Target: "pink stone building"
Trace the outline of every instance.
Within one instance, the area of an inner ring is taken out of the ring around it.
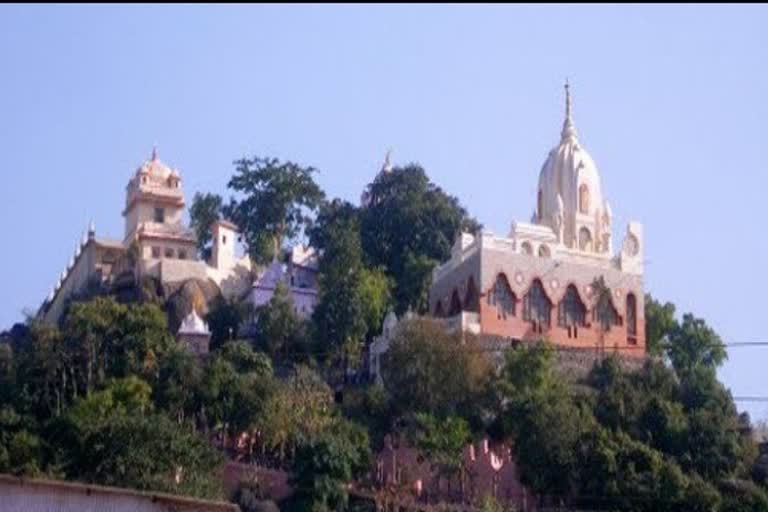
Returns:
[[[407,489],[417,501],[433,503],[442,502],[467,503],[476,503],[486,496],[491,496],[501,503],[514,506],[517,510],[526,511],[534,510],[535,500],[531,493],[520,483],[519,472],[511,453],[510,444],[493,444],[487,439],[475,444],[468,444],[463,453],[463,466],[461,474],[451,478],[439,477],[436,471],[417,449],[395,435],[390,435],[386,438],[384,448],[376,455],[374,481],[378,488],[396,487],[400,489]]]

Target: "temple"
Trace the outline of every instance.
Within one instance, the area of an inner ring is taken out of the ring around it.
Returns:
[[[599,171],[593,159],[581,144],[573,121],[570,88],[565,84],[565,116],[559,144],[549,152],[539,174],[536,206],[530,222],[513,222],[508,236],[499,236],[487,231],[459,235],[449,259],[434,270],[429,302],[431,313],[466,331],[523,341],[545,338],[556,345],[575,348],[597,348],[641,356],[645,354],[643,274],[643,234],[641,224],[629,221],[619,253],[614,254],[611,231],[613,219],[609,203],[603,193]],[[605,286],[594,286],[600,277]]]
[[[101,291],[118,288],[122,283],[137,286],[148,278],[171,290],[190,280],[211,283],[226,297],[247,297],[261,269],[252,269],[250,260],[238,241],[238,227],[225,220],[216,221],[211,227],[212,241],[212,255],[209,261],[199,260],[195,232],[183,223],[185,201],[180,173],[160,160],[155,149],[151,157],[139,165],[128,181],[124,211],[124,233],[121,239],[97,237],[93,222],[76,246],[74,254],[38,311],[37,317],[44,322],[54,324],[60,321],[71,301],[97,294]]]

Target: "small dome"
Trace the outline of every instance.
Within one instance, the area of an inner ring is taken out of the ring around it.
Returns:
[[[162,180],[166,180],[173,175],[178,177],[178,171],[172,169],[159,159],[156,149],[154,149],[150,159],[143,162],[136,171],[137,175],[144,174]]]
[[[209,335],[210,333],[207,325],[197,314],[194,308],[192,308],[192,312],[184,318],[178,331],[178,334],[183,335]]]

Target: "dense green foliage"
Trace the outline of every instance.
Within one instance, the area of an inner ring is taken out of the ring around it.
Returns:
[[[235,162],[236,168],[235,174],[228,183],[228,187],[239,194],[240,199],[234,199],[224,208],[225,214],[240,227],[252,259],[259,263],[267,263],[276,257],[284,241],[295,237],[311,224],[312,219],[311,215],[319,206],[324,197],[324,193],[315,182],[313,175],[317,170],[311,167],[303,167],[290,161],[282,162],[277,159],[256,157],[251,159],[243,158]]]
[[[281,282],[276,286],[272,297],[269,302],[255,309],[255,324],[259,326],[254,335],[255,346],[270,355],[273,361],[281,363],[306,362],[309,357],[311,349],[309,337],[310,326],[296,314],[292,300],[285,284]]]
[[[329,444],[338,443],[334,436],[354,445],[353,474],[357,474],[367,456],[369,443],[366,432],[342,419],[334,406],[331,390],[319,375],[307,367],[298,367],[286,378],[276,379],[269,354],[254,351],[249,341],[226,340],[202,362],[170,337],[164,314],[155,304],[121,304],[104,297],[81,303],[74,303],[61,329],[32,322],[28,328],[18,329],[0,348],[0,379],[4,385],[0,407],[0,472],[69,478],[103,484],[177,493],[200,497],[222,498],[221,468],[225,458],[211,441],[216,435],[227,448],[242,432],[251,432],[250,455],[291,463],[297,451],[315,442],[322,435]]]
[[[462,230],[473,233],[481,226],[467,214],[456,198],[447,194],[438,186],[431,182],[423,168],[418,165],[412,164],[401,168],[397,167],[387,173],[381,173],[368,188],[370,204],[361,210],[361,230],[362,244],[369,265],[384,268],[387,275],[397,283],[394,294],[397,314],[404,313],[408,308],[425,313],[432,269],[450,257],[450,250],[458,233]]]

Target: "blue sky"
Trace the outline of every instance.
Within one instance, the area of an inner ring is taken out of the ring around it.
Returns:
[[[66,264],[90,218],[94,218],[99,236],[121,237],[125,183],[156,143],[162,160],[180,168],[188,197],[196,191],[223,192],[235,159],[244,155],[270,155],[319,168],[318,180],[329,195],[355,201],[376,172],[388,146],[394,148],[394,163],[420,162],[434,181],[457,196],[487,228],[504,235],[513,219],[527,220],[534,206],[537,174],[549,149],[557,143],[563,114],[563,81],[567,76],[573,85],[574,115],[581,141],[596,160],[615,216],[614,237],[620,239],[627,219],[643,222],[646,236],[646,289],[706,319],[729,342],[768,341],[763,325],[767,276],[762,266],[768,246],[764,232],[768,127],[768,9],[764,6],[442,6],[372,5],[350,6],[16,6],[0,5],[0,233],[0,328],[22,319],[22,308],[36,309]],[[733,348],[721,375],[736,395],[768,395],[764,372],[768,348]],[[768,404],[743,404],[756,417],[768,417]]]

